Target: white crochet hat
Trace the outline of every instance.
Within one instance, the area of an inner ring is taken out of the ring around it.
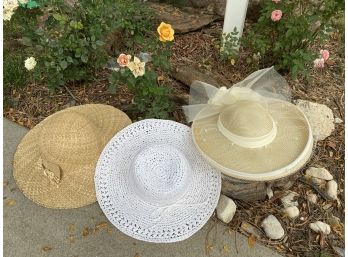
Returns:
[[[140,240],[159,243],[167,243],[179,241],[189,238],[205,224],[213,213],[219,198],[221,186],[221,180],[220,173],[209,165],[201,156],[193,144],[191,131],[188,126],[173,121],[149,119],[137,122],[127,127],[113,137],[103,150],[96,167],[95,182],[97,198],[102,210],[110,221],[119,229],[126,234]]]

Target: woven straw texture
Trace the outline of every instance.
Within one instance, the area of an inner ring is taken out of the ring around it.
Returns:
[[[202,119],[193,121],[192,131],[195,144],[203,156],[214,166],[218,168],[225,174],[238,179],[247,180],[271,180],[286,176],[298,171],[310,158],[313,146],[313,141],[308,121],[304,115],[297,107],[290,103],[279,100],[270,100],[268,104],[269,113],[276,124],[277,129],[275,137],[271,143],[265,146],[257,148],[251,148],[243,147],[233,143],[220,132],[217,125],[219,114]],[[241,135],[247,134],[249,136],[252,134],[258,136],[265,134],[270,130],[270,121],[265,117],[259,119],[258,115],[265,116],[255,105],[254,116],[251,110],[239,106],[241,110],[232,110],[227,114],[220,115],[225,126],[232,131]],[[266,123],[261,125],[262,120]]]
[[[58,112],[48,117],[28,132],[19,145],[14,157],[14,168],[13,175],[18,186],[27,198],[40,205],[49,208],[65,209],[81,207],[92,203],[96,201],[95,189],[93,180],[96,163],[103,148],[110,139],[116,133],[131,123],[131,121],[125,113],[111,106],[99,104],[88,104],[69,108]]]
[[[134,123],[123,130],[110,140],[104,149],[97,164],[95,179],[97,198],[101,208],[109,220],[119,229],[126,234],[137,239],[150,242],[165,243],[180,241],[189,237],[199,230],[208,220],[214,211],[218,201],[221,187],[221,177],[219,172],[208,164],[201,156],[193,144],[191,131],[189,127],[173,121],[149,119]]]

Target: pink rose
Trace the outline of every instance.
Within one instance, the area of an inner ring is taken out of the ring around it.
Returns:
[[[124,67],[128,66],[129,63],[131,58],[131,55],[128,55],[121,53],[117,59],[117,63],[122,67]]]
[[[314,68],[324,68],[324,64],[325,62],[324,58],[319,58],[321,59],[315,59],[314,62]]]
[[[279,21],[281,19],[282,15],[282,11],[280,10],[274,10],[271,15],[271,19],[276,22],[277,21]]]
[[[272,0],[272,2],[277,3],[278,3],[282,0]]]
[[[324,60],[325,61],[327,61],[328,60],[330,55],[328,50],[320,50],[320,53],[322,57]]]

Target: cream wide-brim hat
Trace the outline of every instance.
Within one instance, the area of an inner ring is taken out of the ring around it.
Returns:
[[[111,223],[124,233],[139,240],[160,243],[168,243],[180,241],[188,238],[201,229],[214,212],[219,199],[221,187],[221,179],[220,172],[205,161],[194,146],[192,139],[191,129],[187,126],[173,121],[165,120],[148,119],[136,122],[121,131],[111,139],[103,151],[97,164],[95,176],[95,183],[98,202],[104,213]]]
[[[256,181],[274,180],[288,176],[298,171],[307,163],[311,156],[314,143],[310,125],[304,113],[290,102],[291,91],[285,79],[281,76],[272,67],[254,72],[245,79],[228,89],[224,87],[218,88],[203,82],[195,81],[191,84],[190,105],[183,107],[188,121],[192,122],[192,131],[194,143],[204,158],[226,175],[239,180]]]
[[[311,156],[313,145],[313,139],[311,129],[308,121],[305,115],[294,105],[284,101],[275,100],[268,103],[271,111],[270,114],[275,123],[276,131],[274,137],[270,143],[260,147],[246,147],[230,140],[221,130],[218,119],[224,116],[217,115],[202,119],[193,122],[192,127],[193,140],[196,146],[203,156],[214,166],[221,170],[221,172],[236,179],[252,181],[257,181],[274,180],[288,176],[298,171],[307,163]],[[249,125],[236,127],[235,130],[244,131]],[[239,119],[229,120],[235,126]],[[241,111],[244,106],[239,106]],[[255,121],[255,120],[250,122],[252,125]],[[255,113],[256,117],[259,114]]]
[[[105,144],[119,131],[132,122],[125,113],[111,106],[99,104],[87,104],[62,110],[48,117],[28,132],[18,146],[14,157],[13,176],[18,186],[25,196],[34,202],[44,207],[62,209],[77,208],[96,202],[96,197],[94,183],[94,175],[96,163]]]

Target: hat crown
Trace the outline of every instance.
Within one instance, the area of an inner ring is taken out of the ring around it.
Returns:
[[[261,103],[253,101],[244,100],[236,103],[224,110],[220,115],[220,120],[223,126],[232,133],[239,136],[244,137],[261,137],[271,132],[273,128],[273,120],[269,112]]]
[[[132,176],[130,184],[135,186],[135,190],[141,198],[144,198],[149,201],[160,204],[162,203],[167,204],[175,202],[183,195],[190,180],[190,171],[189,164],[184,155],[176,148],[172,146],[160,144],[156,144],[147,147],[138,153],[134,161],[131,173]]]
[[[42,157],[48,161],[59,165],[70,164],[77,164],[90,163],[94,161],[94,159],[98,158],[102,146],[100,140],[99,130],[95,124],[83,114],[72,111],[63,111],[50,118],[46,123],[42,125],[39,138],[39,147]]]

